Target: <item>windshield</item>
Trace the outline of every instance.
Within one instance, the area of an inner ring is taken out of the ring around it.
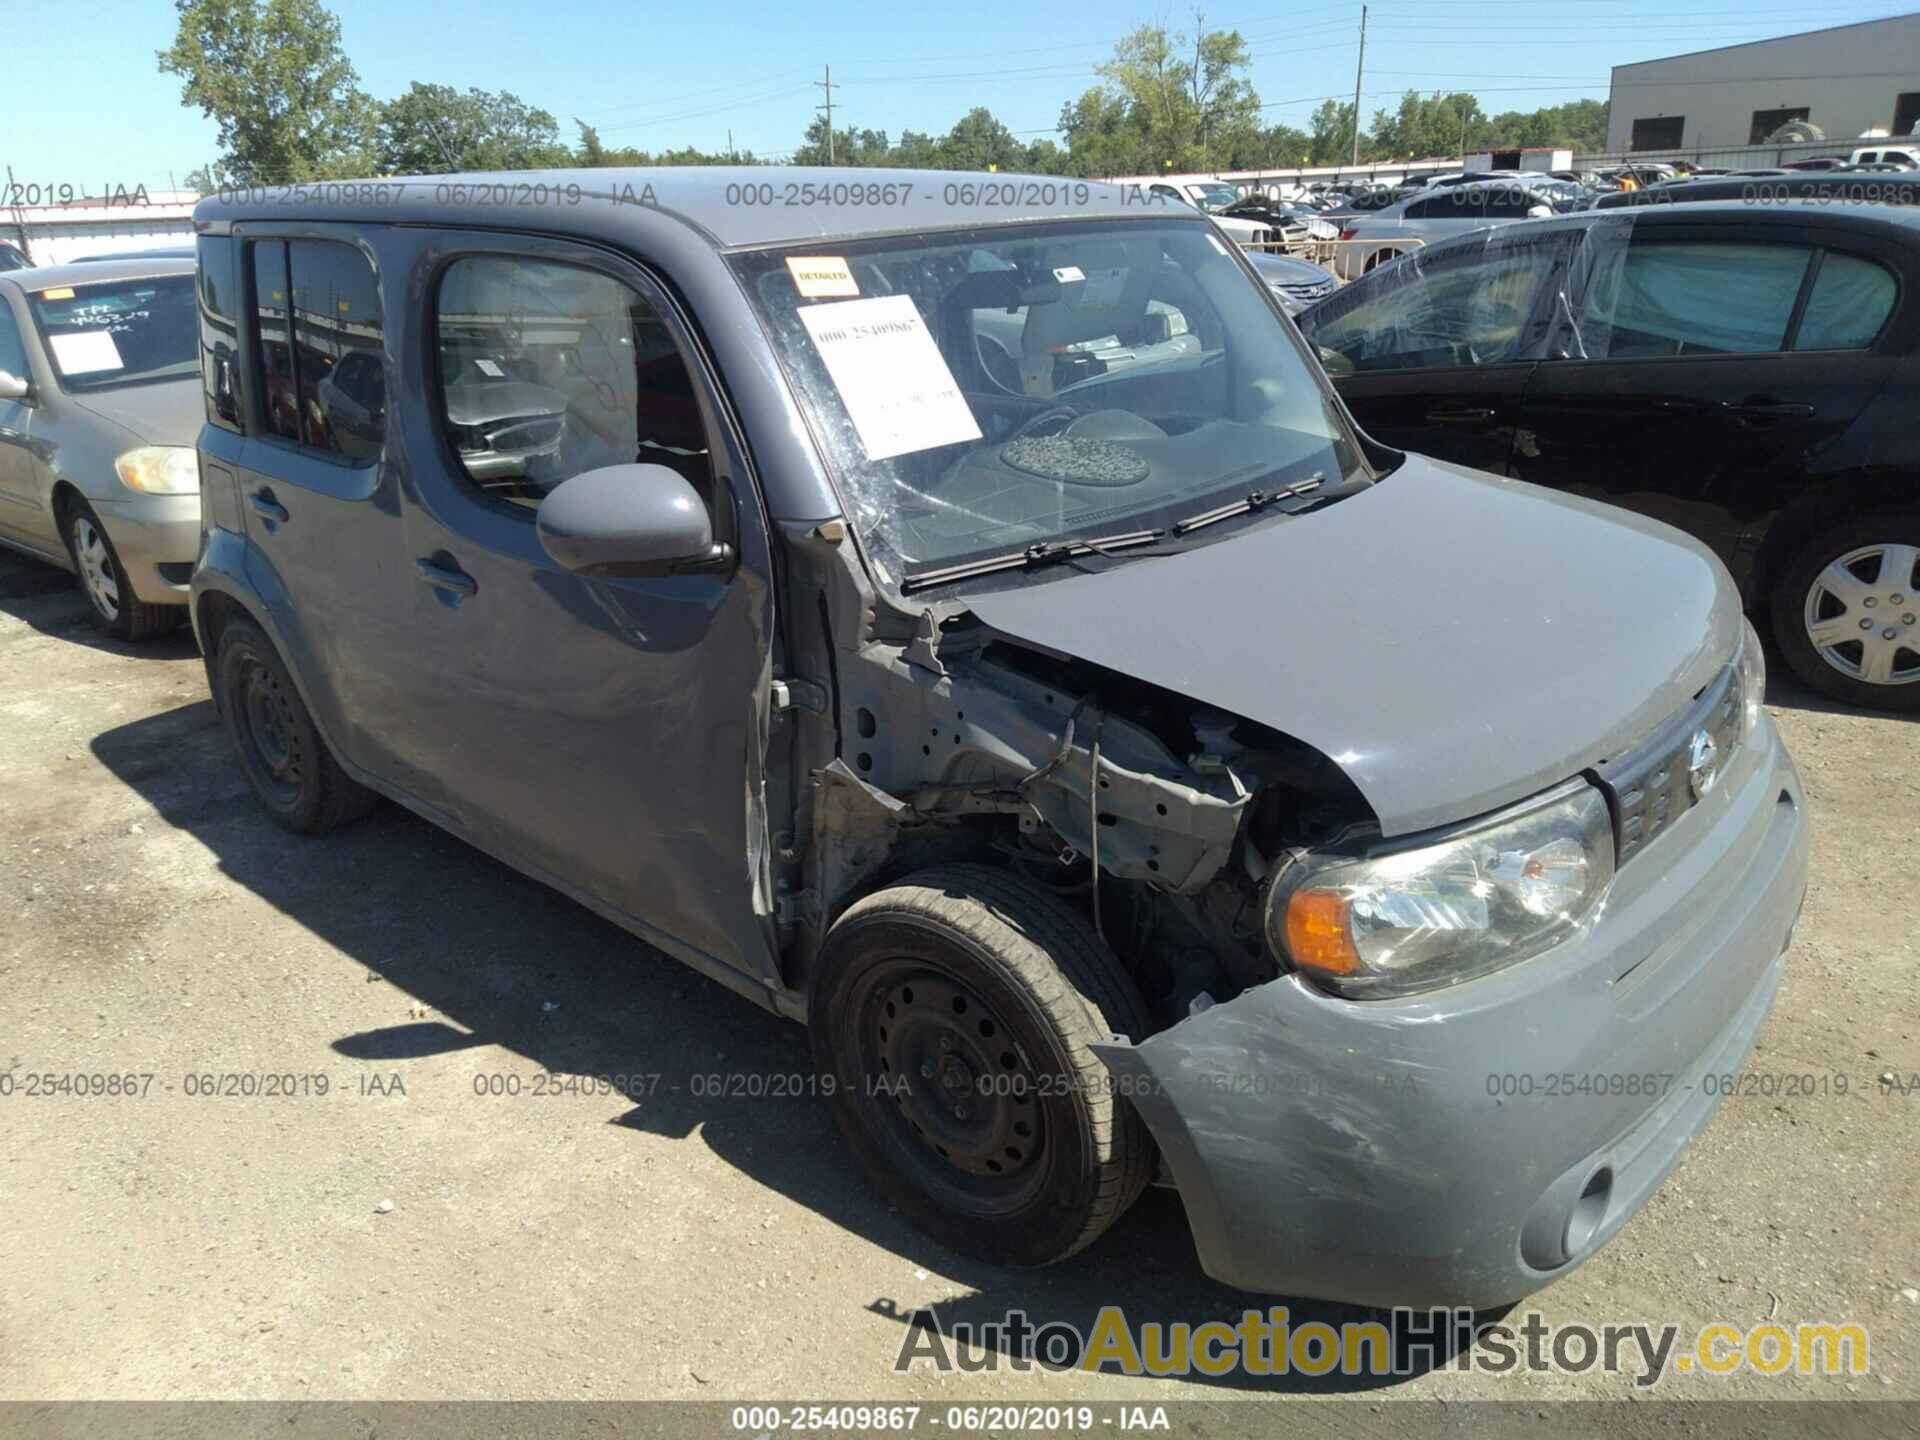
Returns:
[[[1215,184],[1196,184],[1189,186],[1189,193],[1195,196],[1198,204],[1209,210],[1216,210],[1224,208],[1235,203],[1241,198],[1238,191],[1232,186],[1224,183]]]
[[[1059,541],[1167,529],[1198,511],[1322,475],[1329,486],[1364,473],[1359,448],[1295,335],[1209,223],[1154,221],[1080,221],[893,237],[838,247],[836,254],[754,251],[732,259],[812,419],[869,556],[891,584],[968,559]]]
[[[49,288],[30,295],[34,317],[63,389],[69,392],[94,391],[130,383],[198,374],[197,327],[193,275],[185,274]]]

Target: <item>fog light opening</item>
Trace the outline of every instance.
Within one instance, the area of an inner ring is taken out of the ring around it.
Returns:
[[[1610,1206],[1613,1174],[1609,1166],[1601,1166],[1591,1175],[1569,1214],[1563,1238],[1563,1252],[1567,1259],[1575,1259],[1587,1248],[1603,1222]]]

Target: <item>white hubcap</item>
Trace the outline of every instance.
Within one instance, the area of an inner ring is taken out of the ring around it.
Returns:
[[[1836,558],[1818,574],[1805,600],[1804,619],[1808,638],[1826,662],[1850,678],[1880,685],[1900,685],[1920,681],[1920,593],[1916,593],[1916,565],[1920,563],[1920,547],[1900,543],[1864,546]]]
[[[73,523],[74,550],[84,587],[91,601],[104,617],[110,621],[118,619],[120,599],[113,566],[104,537],[89,517],[80,516]]]

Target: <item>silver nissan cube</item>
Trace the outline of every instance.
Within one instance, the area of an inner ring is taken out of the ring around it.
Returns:
[[[1366,1302],[1492,1306],[1534,1291],[1592,1255],[1646,1200],[1708,1120],[1773,1001],[1808,877],[1807,802],[1764,706],[1764,658],[1722,563],[1687,535],[1641,517],[1380,446],[1357,429],[1270,290],[1206,217],[1121,185],[947,172],[684,169],[435,177],[208,198],[197,209],[207,404],[193,621],[236,761],[271,814],[296,831],[327,831],[385,797],[610,917],[648,945],[810,1031],[819,1093],[878,1192],[953,1249],[1010,1265],[1055,1263],[1095,1241],[1150,1183],[1177,1187],[1205,1271],[1248,1289]]]

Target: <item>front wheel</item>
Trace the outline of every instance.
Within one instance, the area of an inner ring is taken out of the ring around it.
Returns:
[[[1886,512],[1847,520],[1816,533],[1782,569],[1771,598],[1773,626],[1782,654],[1801,679],[1828,697],[1853,705],[1895,711],[1920,711],[1920,512]]]
[[[1137,1198],[1151,1176],[1153,1142],[1089,1045],[1116,1034],[1145,1038],[1145,1006],[1129,975],[1076,911],[1028,880],[986,865],[953,865],[922,871],[855,903],[835,924],[826,939],[808,1013],[817,1069],[828,1079],[836,1123],[885,1198],[931,1235],[959,1252],[998,1264],[1037,1266],[1063,1259],[1091,1243]]]
[[[121,561],[95,511],[83,501],[75,499],[66,508],[62,526],[68,549],[97,623],[110,637],[137,642],[164,636],[176,628],[186,612],[183,606],[148,604],[137,599]]]

